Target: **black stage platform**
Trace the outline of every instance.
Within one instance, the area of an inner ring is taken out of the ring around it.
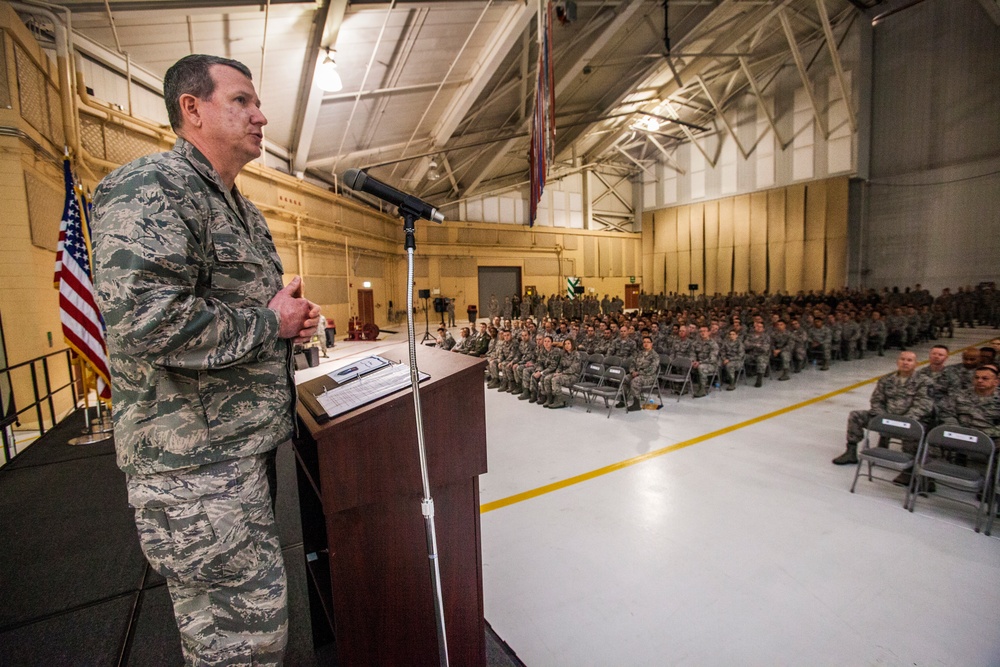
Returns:
[[[174,667],[183,663],[165,580],[150,570],[140,551],[131,509],[127,505],[124,476],[116,466],[112,441],[75,447],[66,442],[81,433],[84,423],[80,410],[56,426],[0,470],[0,601],[0,666],[48,666],[59,665]],[[337,664],[333,644],[315,650],[312,639],[293,453],[288,442],[279,449],[277,519],[288,575],[290,612],[289,641],[285,663],[291,667]],[[512,651],[487,628],[487,660],[492,667],[521,665]]]

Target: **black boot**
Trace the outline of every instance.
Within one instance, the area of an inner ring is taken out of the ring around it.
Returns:
[[[857,443],[852,443],[848,442],[844,453],[832,460],[832,463],[836,465],[858,464],[857,453]]]
[[[755,388],[759,388],[762,387],[763,381],[763,375],[762,373],[758,373],[756,377]]]
[[[627,409],[628,412],[632,412],[642,410],[638,399],[634,399]]]
[[[778,378],[780,382],[781,381],[786,381],[790,379],[789,375],[788,370],[786,367],[785,369],[783,369],[782,375]]]

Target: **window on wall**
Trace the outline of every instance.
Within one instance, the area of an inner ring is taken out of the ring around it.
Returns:
[[[664,165],[663,176],[661,183],[661,199],[664,205],[675,203],[678,201],[678,172],[668,165]]]
[[[847,103],[842,94],[838,77],[834,76],[829,79],[828,90],[828,123],[830,134],[827,145],[827,165],[828,173],[836,173],[852,170],[852,153],[853,139],[849,119]],[[851,74],[848,70],[844,72],[846,86],[849,92],[851,88]]]
[[[775,136],[768,119],[763,110],[758,106],[757,111],[756,136],[760,137],[755,148],[756,162],[755,168],[756,174],[756,185],[759,189],[773,186],[775,182]],[[762,102],[767,108],[773,119],[774,116],[774,98],[769,96],[763,98]]]
[[[794,132],[792,162],[793,180],[802,180],[814,178],[815,121],[808,93],[805,89],[796,89],[794,97],[793,130]]]

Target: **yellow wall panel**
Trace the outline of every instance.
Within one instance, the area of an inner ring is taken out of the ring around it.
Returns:
[[[668,252],[665,257],[666,267],[665,275],[666,275],[664,290],[668,293],[678,291],[678,252]]]
[[[708,249],[705,254],[705,264],[704,268],[705,284],[705,293],[710,295],[720,291],[718,285],[718,253],[717,249]]]
[[[720,248],[734,246],[734,198],[729,198],[719,201],[719,236],[718,247]]]
[[[737,292],[747,292],[750,288],[749,278],[750,266],[750,248],[746,245],[734,247],[733,274],[733,290]]]
[[[690,272],[691,256],[689,252],[678,252],[678,291],[687,293],[687,286],[692,282],[690,278]]]
[[[826,218],[826,238],[833,239],[846,238],[848,223],[848,181],[846,177],[831,179],[827,181]]]
[[[662,253],[672,249],[674,243],[676,222],[676,209],[663,209],[655,212],[655,218],[653,238],[653,248],[652,252],[658,253]]]
[[[664,289],[664,283],[665,279],[664,272],[665,253],[652,254],[649,272],[645,271],[645,262],[644,264],[643,283],[651,285],[653,293],[658,293]]]
[[[717,201],[713,201],[705,204],[704,211],[704,226],[705,248],[719,248],[719,205]]]
[[[677,208],[677,245],[676,247],[678,252],[684,252],[690,250],[690,206],[682,206]]]
[[[770,243],[768,249],[769,292],[773,293],[786,290],[785,263],[785,243]]]
[[[742,195],[734,198],[733,223],[734,240],[733,244],[735,247],[748,246],[750,242],[750,195]]]
[[[837,239],[828,239],[826,242],[826,272],[825,289],[830,290],[846,287],[847,279],[847,239],[844,237]]]
[[[805,239],[805,185],[790,185],[786,191],[785,241],[790,242],[801,241]]]
[[[690,248],[693,250],[699,250],[705,248],[704,229],[704,220],[705,208],[704,204],[699,203],[691,206],[690,225]]]
[[[750,245],[766,244],[768,240],[768,215],[767,194],[763,192],[753,193],[750,197]]]
[[[790,241],[785,243],[785,276],[786,290],[793,294],[800,290],[804,289],[803,284],[803,268],[804,246],[801,241]]]
[[[717,254],[718,259],[717,268],[717,274],[718,278],[716,287],[719,292],[726,294],[733,291],[732,275],[733,265],[733,247],[720,247]]]
[[[690,254],[690,283],[698,283],[700,292],[704,293],[705,287],[704,260],[704,249],[693,250]]]
[[[823,239],[817,240],[807,240],[804,244],[803,271],[803,289],[808,290],[820,290],[824,288],[824,282],[825,244]]]
[[[786,191],[784,188],[767,191],[767,231],[769,244],[783,244],[785,240],[785,211]]]
[[[826,185],[824,181],[807,184],[806,193],[805,220],[805,239],[809,241],[822,240],[826,234]]]
[[[768,289],[767,260],[767,246],[760,244],[750,245],[750,289],[759,294],[762,293]]]
[[[643,212],[642,219],[641,251],[643,256],[651,255],[654,251],[655,225],[655,215],[651,212]]]

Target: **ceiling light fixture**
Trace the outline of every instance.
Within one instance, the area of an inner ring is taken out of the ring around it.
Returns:
[[[331,93],[340,92],[343,88],[343,83],[338,71],[330,47],[325,47],[326,54],[323,61],[317,69],[315,77],[315,83],[319,88],[325,92]]]
[[[427,178],[431,181],[436,181],[440,179],[441,175],[438,169],[438,162],[433,158],[429,161],[428,167]]]

